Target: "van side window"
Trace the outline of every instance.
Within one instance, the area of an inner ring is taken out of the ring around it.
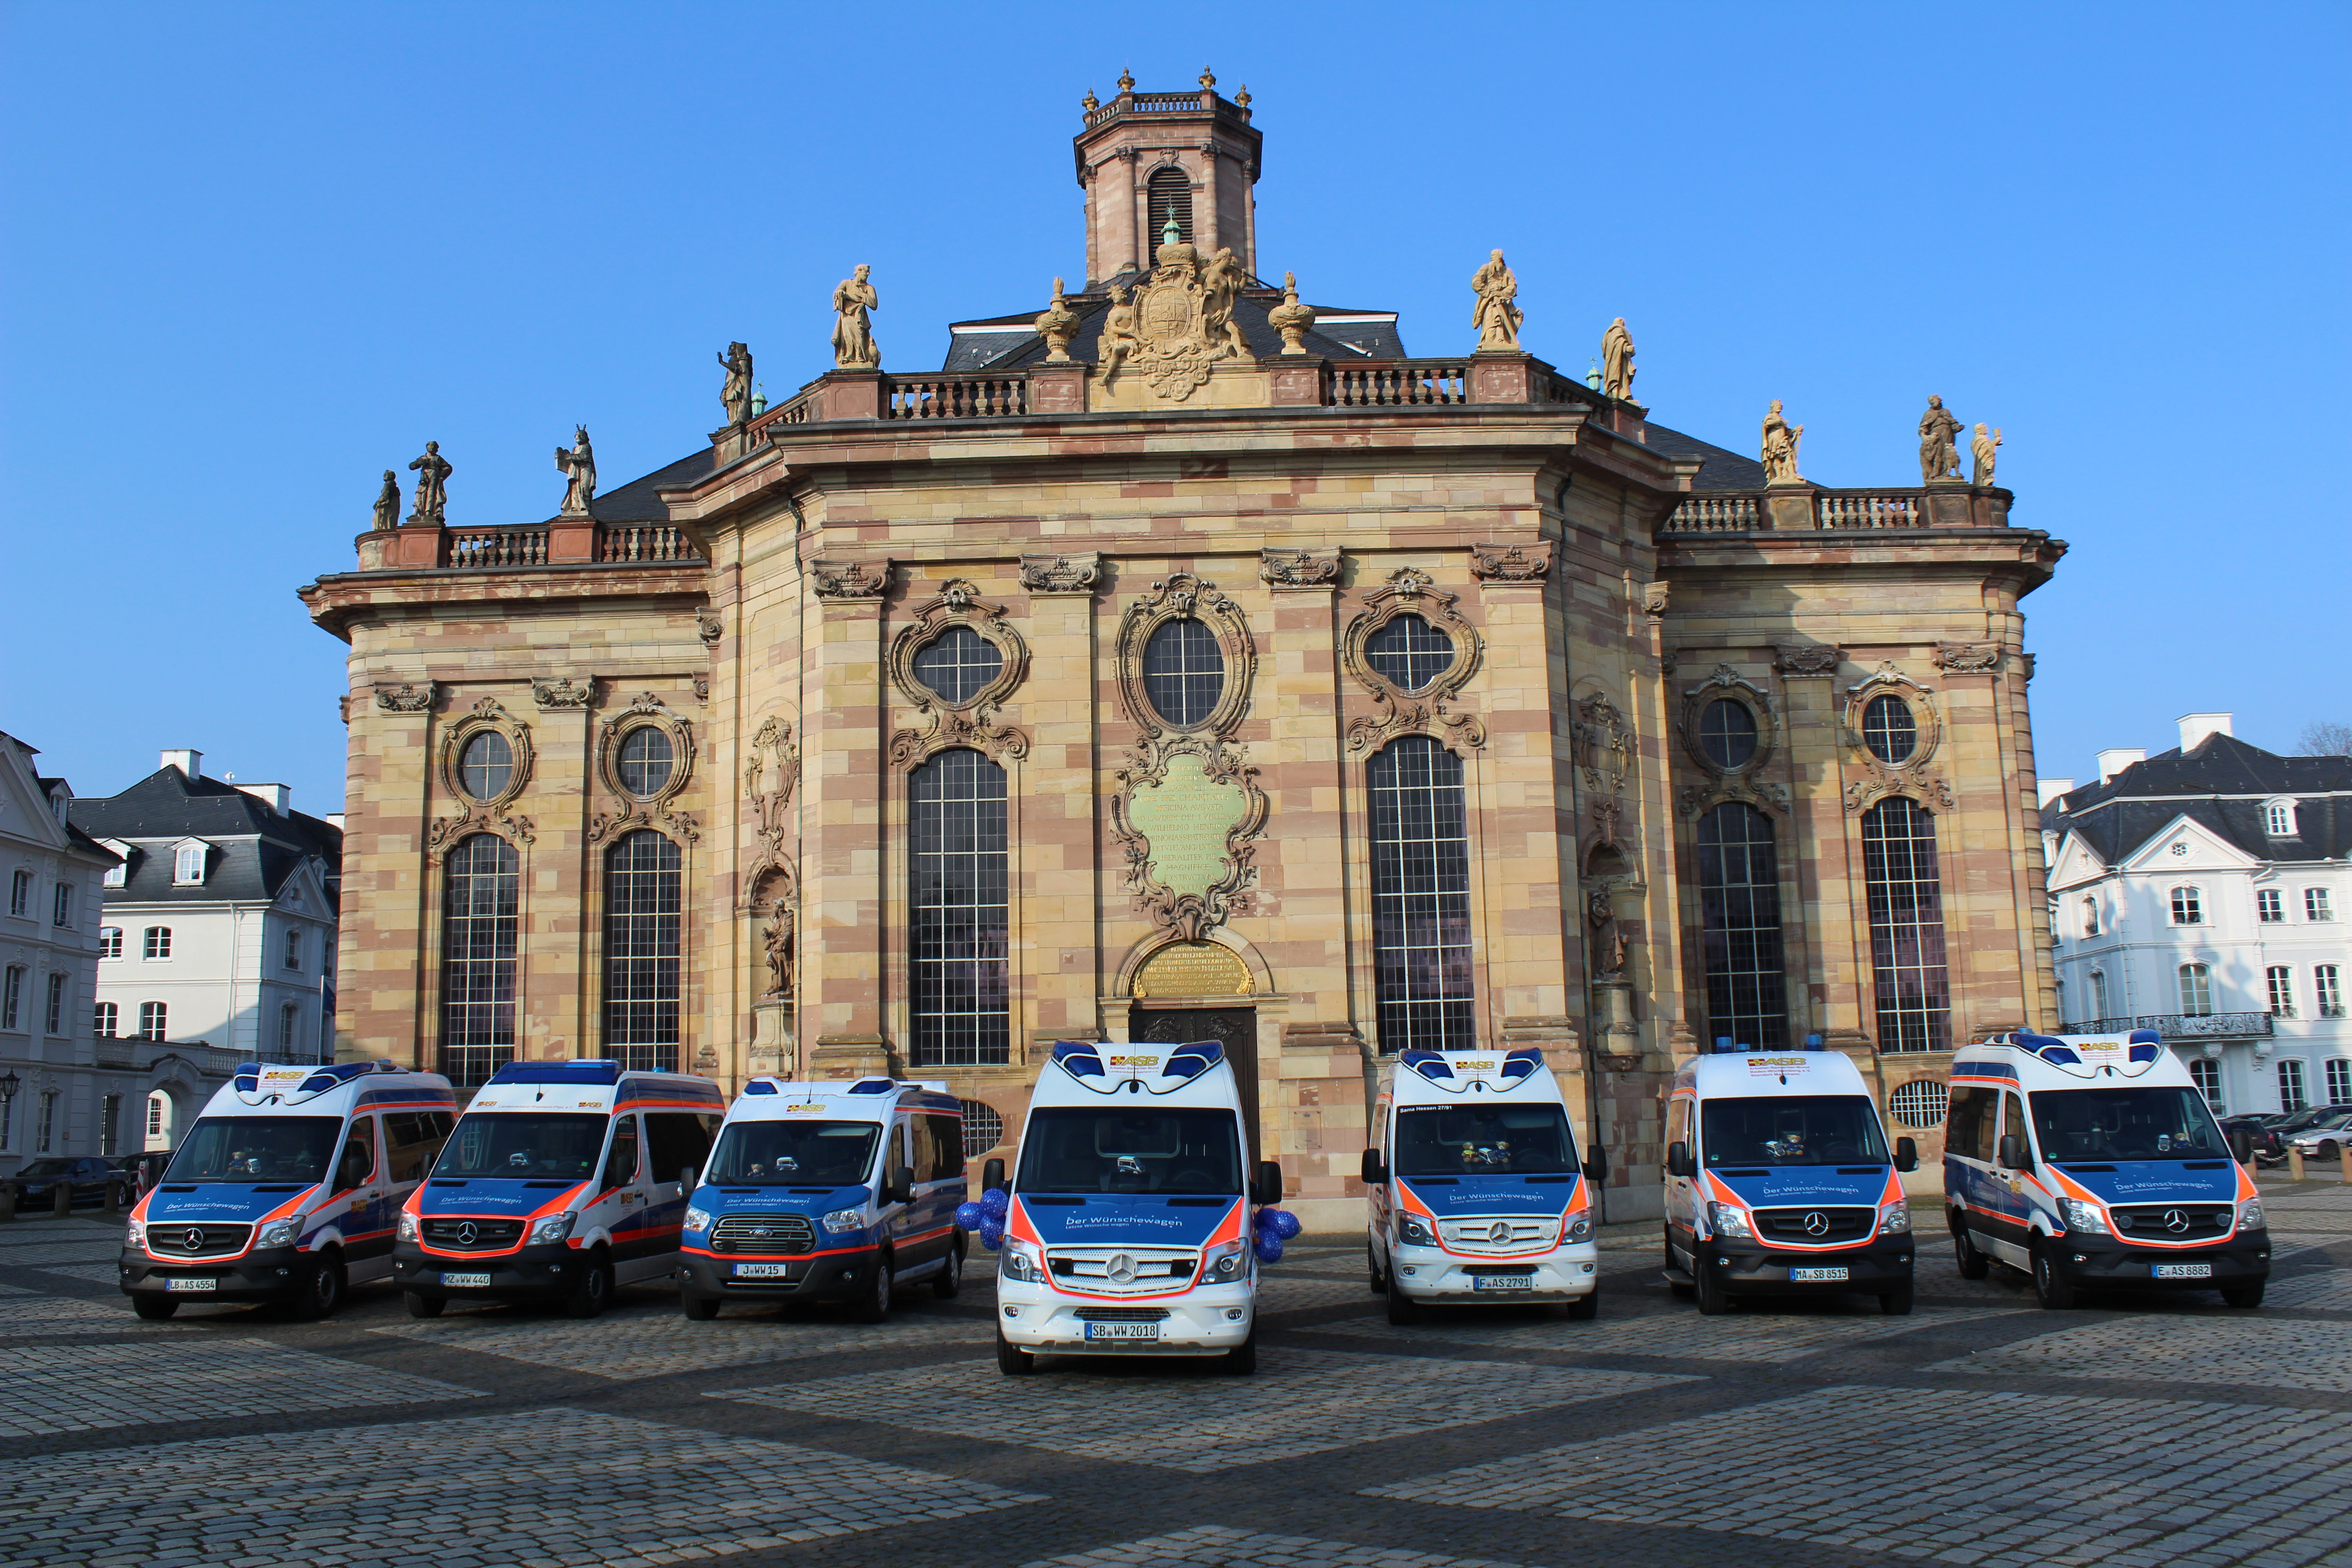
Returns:
[[[423,1180],[447,1137],[453,1118],[444,1112],[387,1112],[383,1119],[390,1181],[399,1184]]]
[[[1979,1088],[1962,1088],[1951,1091],[1947,1131],[1947,1148],[1949,1152],[1969,1159],[1990,1160],[1994,1152],[1993,1129],[1996,1090]]]
[[[713,1137],[701,1116],[692,1112],[657,1111],[646,1113],[645,1119],[652,1179],[660,1183],[678,1180],[682,1170],[689,1166],[699,1172],[707,1167]]]
[[[635,1179],[638,1167],[638,1142],[635,1116],[623,1117],[617,1123],[611,1148],[599,1185],[600,1191],[607,1191],[628,1184]]]
[[[929,1131],[933,1148],[930,1180],[964,1180],[966,1170],[961,1119],[943,1115],[932,1115],[921,1119]]]
[[[2001,1095],[2003,1105],[2002,1133],[2015,1133],[2030,1151],[2032,1145],[2022,1100],[2016,1093],[2005,1092]]]
[[[337,1164],[334,1184],[336,1191],[349,1190],[365,1184],[374,1171],[373,1117],[355,1121],[351,1129]]]
[[[1687,1141],[1690,1100],[1675,1097],[1669,1100],[1666,1121],[1665,1140],[1669,1144]]]
[[[916,1119],[910,1118],[901,1121],[891,1131],[886,1161],[886,1172],[889,1174],[903,1174],[909,1182],[921,1179],[916,1173],[916,1163],[912,1155],[913,1136]]]

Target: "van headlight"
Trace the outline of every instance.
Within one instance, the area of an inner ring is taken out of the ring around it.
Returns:
[[[145,1222],[138,1217],[131,1217],[126,1222],[125,1248],[143,1248],[145,1244]]]
[[[1005,1243],[1001,1268],[1005,1279],[1022,1282],[1041,1283],[1045,1282],[1045,1274],[1038,1250],[1029,1243],[1008,1239]]]
[[[1234,1241],[1212,1248],[1204,1254],[1199,1279],[1202,1285],[1215,1285],[1239,1282],[1247,1277],[1252,1245],[1245,1241]]]
[[[1912,1219],[1907,1204],[1888,1205],[1881,1209],[1876,1234],[1883,1236],[1910,1233],[1912,1226]]]
[[[2237,1225],[2239,1228],[2262,1228],[2266,1226],[2266,1219],[2261,1202],[2257,1200],[2249,1200],[2238,1205],[2237,1215]]]
[[[826,1231],[836,1234],[843,1234],[861,1229],[866,1224],[865,1212],[860,1208],[845,1208],[823,1215],[821,1223]]]
[[[543,1244],[560,1243],[569,1237],[574,1226],[577,1216],[575,1213],[565,1213],[539,1220],[532,1228],[531,1238],[535,1243]]]
[[[1580,1242],[1589,1239],[1592,1233],[1592,1221],[1590,1213],[1586,1212],[1572,1216],[1565,1222],[1562,1231],[1562,1240],[1569,1242]]]
[[[1428,1247],[1436,1245],[1435,1239],[1425,1221],[1420,1216],[1406,1215],[1399,1216],[1398,1226],[1399,1242],[1403,1245]]]
[[[2110,1227],[2098,1205],[2084,1200],[2067,1198],[2061,1200],[2061,1212],[2069,1229],[2093,1235],[2110,1235]]]
[[[293,1246],[299,1229],[299,1221],[289,1219],[271,1223],[261,1227],[256,1240],[256,1247],[262,1248],[274,1248]]]
[[[415,1215],[404,1209],[398,1215],[396,1224],[396,1240],[404,1242],[417,1242],[420,1235],[418,1218]]]
[[[688,1206],[685,1212],[683,1222],[684,1229],[690,1231],[708,1231],[714,1224],[714,1216],[709,1212],[695,1206]]]
[[[1721,1238],[1754,1239],[1754,1233],[1744,1212],[1736,1206],[1717,1201],[1709,1205],[1715,1232]]]

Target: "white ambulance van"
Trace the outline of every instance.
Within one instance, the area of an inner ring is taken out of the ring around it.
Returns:
[[[1950,1070],[1945,1162],[1948,1217],[1960,1274],[1982,1279],[1994,1259],[2030,1273],[2043,1308],[2071,1308],[2083,1289],[2216,1289],[2230,1307],[2259,1307],[2271,1267],[2271,1247],[2256,1186],[2242,1168],[2186,1068],[2152,1031],[2097,1036],[2001,1035],[1957,1052]]]
[[[1030,1100],[1009,1191],[1000,1160],[984,1166],[983,1187],[1004,1194],[996,1330],[999,1370],[1015,1375],[1031,1373],[1038,1354],[1138,1353],[1220,1358],[1223,1371],[1246,1375],[1255,1371],[1255,1297],[1260,1250],[1278,1258],[1279,1242],[1261,1236],[1252,1206],[1274,1203],[1281,1194],[1281,1169],[1272,1161],[1250,1168],[1240,1091],[1230,1062],[1215,1042],[1174,1045],[1064,1042],[1056,1045]]]
[[[1374,1147],[1364,1151],[1361,1175],[1368,1190],[1370,1286],[1386,1297],[1391,1323],[1412,1323],[1423,1304],[1553,1302],[1565,1318],[1593,1319],[1599,1305],[1593,1183],[1606,1179],[1606,1154],[1598,1149],[1580,1165],[1568,1109],[1557,1081],[1538,1049],[1507,1051],[1406,1051],[1386,1067],[1373,1111]]]
[[[183,1300],[286,1301],[304,1317],[322,1318],[337,1309],[348,1287],[389,1277],[396,1213],[416,1188],[450,1132],[457,1107],[451,1085],[440,1075],[405,1071],[381,1061],[328,1066],[241,1064],[184,1136],[162,1180],[131,1211],[121,1258],[121,1285],[142,1319],[169,1319]]]
[[[1914,1141],[1898,1137],[1890,1156],[1876,1105],[1854,1064],[1843,1054],[1821,1049],[1817,1036],[1800,1050],[1759,1051],[1719,1042],[1717,1053],[1696,1058],[1677,1074],[1667,1103],[1664,1272],[1676,1295],[1696,1294],[1702,1314],[1722,1314],[1741,1296],[1841,1292],[1874,1293],[1885,1314],[1908,1314],[1914,1300],[1914,1244],[1910,1215],[1899,1175],[1917,1165]]]
[[[790,1082],[766,1076],[751,1079],[729,1111],[685,1215],[677,1273],[682,1312],[690,1320],[709,1321],[726,1302],[848,1302],[863,1322],[884,1321],[898,1289],[927,1283],[940,1300],[958,1295],[968,1243],[953,1219],[967,1193],[961,1101],[941,1082],[914,1083],[878,1078],[857,1081]]]
[[[468,1104],[426,1181],[401,1209],[393,1262],[411,1315],[438,1317],[449,1301],[554,1301],[575,1318],[601,1313],[617,1286],[670,1276],[675,1271],[688,1193],[707,1157],[725,1105],[716,1083],[693,1075],[631,1070],[614,1059],[514,1062],[499,1069]]]

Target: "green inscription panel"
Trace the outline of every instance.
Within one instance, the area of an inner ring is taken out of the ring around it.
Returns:
[[[1239,783],[1214,783],[1206,777],[1202,758],[1186,752],[1171,759],[1163,783],[1137,789],[1128,809],[1130,821],[1150,839],[1151,868],[1156,880],[1177,892],[1202,895],[1227,874],[1226,836],[1243,818],[1248,801]]]

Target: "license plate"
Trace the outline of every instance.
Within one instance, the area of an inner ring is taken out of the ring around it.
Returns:
[[[1848,1281],[1850,1275],[1849,1267],[1790,1268],[1789,1278],[1791,1282],[1818,1283]]]
[[[460,1272],[444,1271],[441,1275],[441,1284],[446,1288],[488,1288],[491,1283],[491,1275],[488,1272]]]
[[[1530,1290],[1533,1284],[1532,1277],[1521,1275],[1473,1275],[1472,1282],[1475,1290],[1492,1291]]]
[[[210,1292],[217,1290],[219,1282],[215,1277],[172,1277],[165,1279],[165,1292]]]
[[[791,1265],[779,1263],[737,1263],[732,1266],[732,1277],[742,1279],[789,1279],[791,1275]]]
[[[1160,1336],[1160,1326],[1155,1322],[1088,1322],[1086,1326],[1086,1338],[1090,1341],[1157,1341]]]
[[[2163,1279],[2209,1279],[2212,1276],[2212,1265],[2208,1262],[2190,1262],[2189,1263],[2156,1264],[2152,1266],[2154,1278]]]

